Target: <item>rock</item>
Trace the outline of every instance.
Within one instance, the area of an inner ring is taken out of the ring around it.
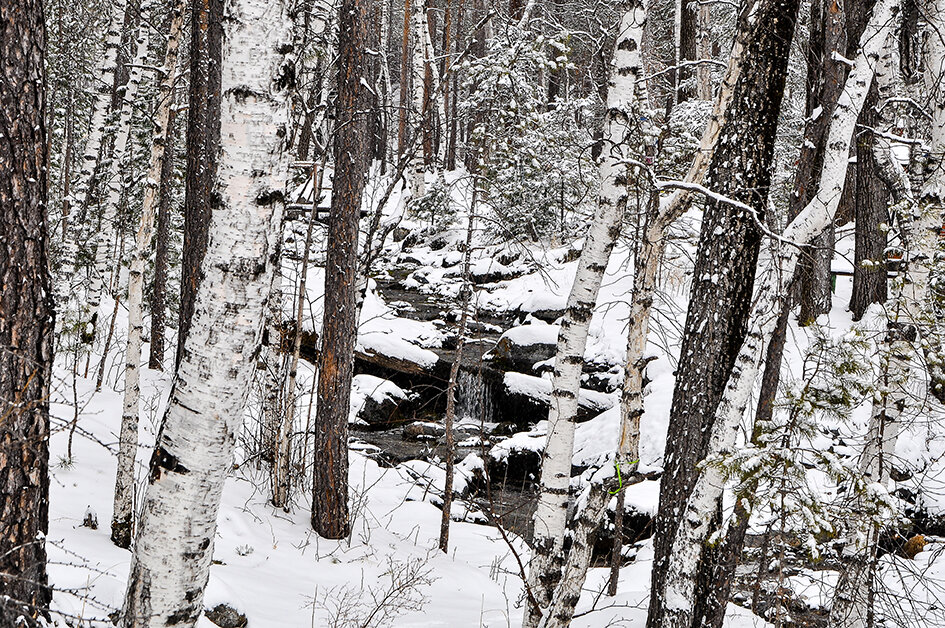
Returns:
[[[556,346],[559,327],[541,322],[533,324],[512,328],[502,335],[494,348],[489,352],[488,357],[498,366],[511,370],[515,370],[527,373],[531,372],[534,365],[554,357],[556,353]]]
[[[93,509],[89,505],[85,512],[83,521],[81,525],[83,527],[87,527],[93,530],[98,530],[98,522],[97,515]]]
[[[404,427],[402,433],[403,439],[422,440],[435,439],[445,435],[445,428],[437,423],[416,421]]]
[[[537,484],[540,477],[541,465],[541,455],[536,451],[524,449],[511,449],[502,459],[497,459],[490,456],[488,460],[489,480],[494,487],[509,488],[521,490],[525,490]]]
[[[522,426],[546,419],[551,399],[551,380],[511,371],[505,373],[502,386],[496,400],[496,421],[505,422],[513,422]],[[578,408],[576,419],[579,422],[587,421],[613,406],[615,402],[615,396],[581,388],[579,393]]]
[[[385,428],[408,421],[412,411],[412,404],[409,395],[397,385],[390,381],[373,375],[359,374],[354,377],[352,384],[351,409],[352,413],[350,422],[375,429]]]
[[[226,604],[221,603],[212,609],[205,611],[205,616],[214,624],[222,628],[245,628],[248,624],[246,616],[239,612],[234,608]]]
[[[393,242],[397,243],[405,240],[411,231],[403,227],[395,227],[391,235]]]

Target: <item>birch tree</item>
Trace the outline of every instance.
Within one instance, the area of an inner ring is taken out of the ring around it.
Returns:
[[[578,395],[589,326],[609,257],[619,235],[627,203],[628,160],[632,154],[638,154],[641,142],[633,112],[637,97],[636,84],[642,72],[641,47],[646,11],[641,3],[628,4],[621,22],[609,76],[606,111],[602,136],[603,148],[598,164],[601,180],[597,209],[586,237],[558,337],[548,422],[549,426],[543,455],[539,497],[534,519],[534,536],[527,585],[534,602],[527,606],[523,624],[524,628],[535,628],[549,608],[555,588],[560,578],[564,557],[563,547],[569,498],[570,476]]]
[[[930,276],[938,245],[945,195],[945,177],[942,170],[942,155],[945,147],[945,93],[940,82],[945,73],[945,43],[941,38],[945,6],[942,2],[928,1],[923,9],[931,17],[926,56],[925,86],[932,101],[932,132],[927,149],[933,160],[931,173],[916,199],[909,178],[891,150],[892,120],[877,133],[877,162],[885,169],[896,204],[894,208],[904,251],[908,257],[894,283],[893,296],[886,305],[887,332],[879,347],[880,372],[864,448],[857,468],[865,483],[872,484],[881,492],[888,486],[891,465],[909,396],[908,384],[918,346],[936,345],[933,320],[935,316],[930,299]],[[876,561],[882,524],[867,514],[871,509],[864,496],[857,495],[857,513],[851,532],[852,541],[845,549],[851,558],[840,578],[830,613],[830,625],[834,627],[865,628],[872,624]],[[885,102],[904,95],[901,90],[898,38],[890,37],[877,70],[877,83]]]
[[[47,183],[49,160],[46,127],[44,117],[46,82],[44,59],[46,40],[42,3],[38,0],[0,3],[0,106],[0,225],[0,352],[0,522],[0,623],[17,626],[19,617],[34,619],[46,612],[52,594],[47,586],[45,536],[48,530],[49,484],[48,472],[49,398],[52,375],[54,314],[48,256]]]
[[[104,204],[100,228],[95,235],[95,266],[90,280],[84,336],[87,343],[92,344],[96,337],[99,307],[111,264],[119,265],[112,248],[112,240],[117,237],[116,226],[119,206],[124,185],[124,178],[121,171],[128,148],[131,135],[131,119],[143,73],[144,63],[148,50],[150,29],[147,20],[142,17],[136,39],[135,54],[121,101],[114,144],[113,154],[107,174],[108,188]],[[149,5],[146,1],[140,8],[143,15]]]
[[[272,271],[271,259],[278,244],[287,165],[284,156],[289,118],[289,97],[295,75],[291,55],[291,28],[286,3],[261,0],[229,0],[226,5],[227,31],[222,70],[221,159],[215,191],[220,203],[214,214],[191,326],[150,465],[149,481],[138,527],[128,586],[120,625],[124,627],[194,626],[203,609],[203,593],[209,575],[217,517],[225,478],[232,465],[235,445],[259,347]]]
[[[861,50],[848,77],[834,113],[827,141],[828,150],[821,173],[821,186],[816,196],[787,227],[779,240],[784,243],[777,255],[774,269],[766,275],[756,291],[751,314],[751,329],[740,349],[720,402],[711,431],[708,449],[689,497],[685,503],[681,523],[674,532],[666,565],[662,588],[652,593],[661,607],[659,626],[692,626],[695,618],[696,576],[711,529],[711,520],[719,505],[725,483],[725,472],[714,460],[731,451],[748,403],[763,353],[777,323],[776,308],[778,298],[795,274],[800,253],[798,247],[808,243],[832,220],[838,206],[848,162],[848,156],[857,117],[865,99],[881,47],[889,35],[889,25],[899,0],[880,0],[875,6],[867,27],[861,39]]]
[[[99,163],[111,100],[118,60],[118,53],[121,40],[122,29],[128,4],[127,0],[118,0],[111,5],[111,13],[105,36],[104,49],[98,69],[89,133],[81,161],[80,172],[73,194],[79,208],[88,207],[90,192]],[[63,261],[61,277],[68,280],[74,271],[75,263],[76,245],[71,235],[64,229],[63,234]],[[60,301],[67,297],[67,282],[60,282]]]
[[[158,93],[158,103],[152,140],[149,171],[146,179],[139,227],[129,269],[128,290],[128,334],[126,347],[125,380],[121,426],[119,438],[118,468],[115,486],[111,536],[112,543],[120,547],[129,548],[133,531],[134,466],[138,444],[138,421],[140,390],[139,383],[143,328],[143,312],[142,303],[145,261],[150,252],[155,213],[159,201],[158,193],[166,156],[165,151],[169,136],[169,125],[173,96],[178,45],[182,24],[184,6],[182,0],[174,1],[167,40],[164,65]]]

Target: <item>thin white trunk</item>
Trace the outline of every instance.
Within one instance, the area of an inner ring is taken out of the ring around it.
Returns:
[[[917,202],[913,195],[909,178],[893,153],[893,147],[888,137],[894,123],[888,113],[881,132],[876,134],[875,153],[898,207],[897,218],[907,260],[895,284],[896,292],[886,304],[888,330],[880,348],[880,371],[865,445],[859,461],[859,472],[867,483],[877,482],[888,487],[891,462],[899,436],[902,416],[908,401],[911,360],[918,347],[937,342],[938,335],[927,327],[936,320],[929,299],[929,279],[937,249],[943,209],[943,175],[940,163],[935,164]],[[842,577],[831,609],[830,624],[831,628],[867,628],[872,615],[871,592],[875,582],[875,559],[881,528],[871,519],[863,518],[852,532],[852,543],[847,549],[852,557]],[[945,68],[945,42],[941,39],[945,0],[929,0],[925,13],[931,17],[929,45],[926,52],[926,87],[931,97],[933,120],[928,152],[939,159],[945,150],[945,91],[939,84]],[[898,42],[891,38],[877,71],[877,79],[881,100],[903,95],[899,71]],[[940,355],[941,347],[931,347],[928,363],[932,372],[931,385],[936,385],[936,370],[941,367],[932,356]]]
[[[209,575],[217,517],[224,481],[232,465],[234,450],[259,348],[271,282],[272,258],[277,249],[286,175],[285,142],[289,120],[289,94],[294,73],[286,50],[291,50],[292,32],[286,3],[266,0],[228,0],[225,5],[226,25],[222,66],[221,156],[216,185],[221,207],[214,209],[193,320],[157,442],[137,534],[121,627],[194,627],[203,609],[203,594]]]
[[[143,280],[145,261],[149,254],[162,170],[164,163],[173,93],[179,41],[183,18],[184,1],[178,0],[173,5],[162,78],[159,89],[154,134],[152,141],[149,170],[145,185],[141,217],[130,265],[127,302],[129,322],[127,343],[122,418],[120,433],[117,474],[115,486],[111,538],[116,545],[126,548],[130,546],[133,524],[134,467],[138,441],[139,381],[143,327],[142,304]]]
[[[128,0],[118,0],[111,5],[112,14],[105,34],[104,51],[96,76],[95,97],[93,101],[89,135],[81,162],[80,172],[73,195],[78,207],[87,206],[92,179],[98,164],[103,140],[105,133],[116,69],[123,25]]]
[[[131,120],[135,102],[142,77],[144,64],[148,49],[150,30],[147,20],[141,19],[134,58],[129,73],[129,78],[122,98],[112,159],[106,178],[108,182],[108,192],[104,204],[101,225],[95,236],[95,266],[90,280],[85,325],[85,334],[88,344],[93,344],[96,335],[97,315],[110,264],[114,263],[117,269],[120,262],[112,256],[109,244],[116,232],[115,227],[124,181],[122,170],[131,134]],[[146,10],[146,3],[141,6],[142,15]]]
[[[609,80],[606,113],[602,138],[604,146],[600,159],[601,188],[596,212],[588,232],[568,301],[557,344],[551,403],[548,418],[549,427],[543,456],[539,498],[534,518],[534,540],[527,585],[539,608],[529,603],[524,618],[523,628],[534,628],[549,610],[564,560],[563,545],[569,501],[570,474],[579,386],[588,331],[604,273],[621,228],[627,202],[628,158],[640,140],[637,127],[639,117],[636,84],[642,72],[641,45],[646,16],[645,5],[638,0],[626,3],[619,28]]]
[[[711,4],[706,4],[700,4],[698,11],[698,28],[697,57],[701,62],[696,71],[697,85],[697,98],[701,100],[712,100],[712,81],[711,66],[705,61],[711,58]]]
[[[764,277],[756,292],[751,317],[751,330],[741,347],[718,409],[707,454],[713,457],[731,452],[749,401],[764,350],[770,340],[777,321],[779,296],[789,284],[795,272],[800,251],[797,245],[807,244],[833,220],[840,198],[847,170],[849,151],[857,118],[865,100],[879,53],[890,32],[889,24],[898,7],[899,0],[878,0],[861,41],[861,48],[833,115],[821,177],[821,185],[816,196],[784,231],[783,239],[792,244],[783,244],[774,269]],[[662,600],[665,609],[665,628],[689,628],[692,621],[697,570],[708,535],[712,518],[722,497],[725,479],[724,471],[716,465],[708,465],[702,468],[689,499],[670,552]]]
[[[423,0],[415,0],[412,29],[414,42],[411,70],[411,84],[412,106],[417,115],[415,133],[415,153],[411,179],[411,195],[413,199],[419,199],[426,194],[425,183],[426,168],[424,161],[422,135],[425,116],[423,97],[426,60],[426,41],[428,37],[428,32],[425,7]]]
[[[297,373],[300,356],[304,307],[307,300],[307,278],[314,226],[317,216],[317,204],[321,193],[324,168],[313,164],[312,180],[313,204],[308,222],[296,300],[297,308],[294,320],[294,335],[293,349],[288,359],[288,377],[283,391],[284,395],[283,413],[278,438],[278,443],[273,464],[272,501],[274,506],[287,508],[291,486],[291,445],[295,422]]]
[[[95,171],[98,165],[107,123],[122,31],[127,4],[127,0],[117,0],[111,7],[112,12],[105,35],[104,50],[101,61],[96,73],[95,97],[92,103],[92,112],[89,134],[80,164],[79,176],[72,194],[70,206],[81,209],[88,206],[91,186]],[[60,280],[57,285],[59,301],[64,304],[70,296],[72,275],[74,275],[77,247],[74,237],[65,226],[63,232],[63,250],[59,275]]]

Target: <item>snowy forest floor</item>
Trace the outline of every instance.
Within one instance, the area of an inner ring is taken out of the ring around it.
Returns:
[[[455,507],[448,556],[437,551],[443,476],[434,454],[387,467],[367,455],[370,434],[352,432],[350,480],[353,518],[351,538],[338,542],[318,538],[309,522],[308,468],[303,469],[290,512],[270,506],[268,466],[247,453],[256,431],[259,398],[253,394],[235,467],[226,483],[205,607],[227,604],[245,615],[251,628],[286,626],[508,627],[521,625],[523,588],[520,565],[528,562],[527,546],[516,530],[503,536],[464,502]],[[112,545],[109,535],[121,402],[123,354],[127,320],[121,312],[106,364],[104,386],[96,392],[93,377],[73,377],[73,357],[61,352],[56,365],[52,410],[50,526],[48,541],[54,610],[88,625],[105,626],[122,602],[131,554]],[[459,211],[452,228],[434,232],[426,220],[404,217],[401,194],[392,195],[384,220],[397,220],[401,235],[386,246],[376,274],[377,286],[392,285],[419,296],[414,304],[386,300],[383,288],[368,293],[357,343],[361,353],[393,357],[422,369],[436,369],[449,355],[451,325],[446,321],[459,290],[465,215]],[[480,235],[472,267],[480,325],[493,344],[499,335],[520,346],[554,345],[556,312],[562,309],[577,265],[570,245],[556,247],[491,245]],[[619,417],[616,402],[632,279],[627,246],[619,246],[612,257],[592,325],[585,362],[593,365],[600,389],[585,392],[593,416],[578,426],[574,464],[580,471],[602,463],[615,446]],[[656,359],[650,364],[640,455],[643,470],[658,473],[663,453],[698,217],[697,211],[682,222],[667,256],[649,350]],[[928,534],[929,546],[911,561],[888,552],[879,562],[883,589],[878,606],[894,626],[945,626],[945,542]],[[912,407],[896,452],[902,511],[920,509],[931,518],[945,514],[945,436],[940,408],[922,403]],[[574,622],[574,627],[640,626],[645,620],[652,556],[650,539],[631,546],[616,597],[602,595],[610,569],[592,567]],[[764,597],[787,597],[797,625],[821,625],[837,579],[834,561],[774,560],[764,568]],[[142,373],[142,415],[138,467],[138,498],[143,495],[148,458],[172,382],[169,374],[145,369]],[[860,449],[870,409],[868,401],[856,406],[846,422],[825,421],[807,446],[832,451],[850,461]],[[460,451],[500,460],[514,452],[541,449],[545,431],[540,411],[505,419],[518,425],[511,438],[489,435],[488,446]],[[821,319],[817,329],[836,339],[857,329],[874,338],[880,333],[876,315],[854,326],[847,308],[850,278],[839,276],[832,314]],[[550,360],[539,360],[529,367],[501,373],[503,387],[521,397],[540,400],[545,393]],[[788,384],[803,378],[802,357],[815,332],[791,322],[784,371]],[[414,393],[360,374],[352,394],[352,427],[366,398],[384,393],[409,397]],[[316,267],[310,274],[302,329],[318,331],[321,318],[322,271]],[[655,515],[658,479],[634,486],[626,498],[629,512],[648,517]],[[289,224],[283,275],[289,287],[299,271],[301,223]],[[311,364],[301,362],[298,432],[304,431],[314,375]],[[811,467],[806,481],[826,503],[839,497],[823,471]],[[746,628],[772,625],[731,603],[727,628]],[[739,569],[738,603],[748,603],[758,567],[749,560]],[[834,267],[848,269],[852,236],[840,241]],[[469,206],[461,185],[452,187],[456,207]],[[442,418],[428,408],[407,418],[436,421]],[[443,310],[416,311],[419,302],[440,303]],[[324,244],[316,240],[312,260],[318,262]],[[290,297],[285,315],[296,310]],[[100,356],[91,355],[92,373]],[[486,412],[481,400],[473,412]],[[214,626],[202,617],[202,628]]]

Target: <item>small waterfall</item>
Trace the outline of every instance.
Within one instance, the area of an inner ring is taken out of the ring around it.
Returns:
[[[480,371],[460,369],[457,377],[456,390],[456,419],[478,423],[482,422],[489,423],[493,422],[493,397],[491,387],[484,379]]]

